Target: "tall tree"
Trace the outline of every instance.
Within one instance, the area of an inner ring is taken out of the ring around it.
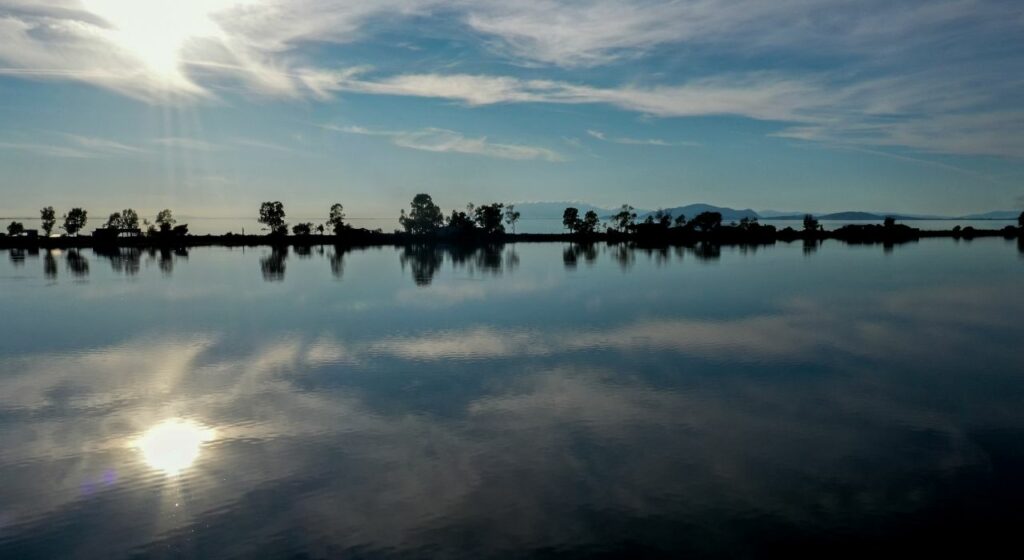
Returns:
[[[447,220],[447,228],[456,232],[466,233],[471,232],[477,227],[472,217],[464,211],[453,210]]]
[[[819,231],[820,227],[819,221],[811,214],[806,214],[803,219],[803,228],[805,232],[815,232]]]
[[[568,229],[571,233],[575,233],[579,228],[579,210],[574,207],[567,207],[564,211],[562,221],[564,227]]]
[[[14,221],[12,221],[7,228],[8,235],[13,236],[17,236],[21,235],[24,231],[24,227],[22,223]]]
[[[51,206],[47,206],[40,210],[40,212],[42,227],[46,237],[50,237],[56,224],[56,216],[54,208]]]
[[[516,224],[520,218],[521,214],[520,212],[515,210],[515,204],[508,204],[505,208],[505,222],[512,227],[513,233],[514,235],[516,231]]]
[[[133,230],[139,228],[139,218],[137,213],[134,209],[129,208],[121,211],[120,229]]]
[[[159,227],[160,231],[165,233],[169,232],[176,222],[170,209],[164,209],[157,213],[155,221]]]
[[[267,226],[271,234],[276,235],[287,235],[287,225],[284,220],[286,216],[282,203],[278,201],[272,202],[268,201],[261,204],[258,222]]]
[[[84,228],[87,222],[87,211],[81,208],[72,208],[68,213],[63,216],[64,222],[62,229],[69,235],[75,235]]]
[[[475,220],[479,227],[487,234],[496,234],[505,232],[502,224],[504,204],[500,203],[493,203],[488,205],[482,205],[474,209]]]
[[[407,216],[403,210],[399,219],[401,224],[407,232],[415,234],[426,234],[434,232],[443,225],[444,217],[440,208],[435,204],[429,194],[421,193],[415,196],[410,204],[411,210]]]
[[[120,228],[121,224],[121,212],[115,212],[109,215],[108,219],[104,225],[104,227],[109,228]]]
[[[627,204],[623,204],[618,213],[615,214],[612,219],[618,226],[618,230],[625,231],[631,226],[632,226],[637,216],[633,207]]]
[[[579,233],[586,234],[591,234],[595,232],[599,224],[599,218],[596,212],[592,210],[588,210],[585,214],[582,220],[578,222]]]
[[[335,235],[340,235],[345,228],[344,220],[345,216],[343,205],[339,203],[336,203],[331,206],[327,223],[331,228]]]

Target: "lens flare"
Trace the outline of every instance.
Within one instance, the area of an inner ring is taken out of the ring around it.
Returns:
[[[213,431],[191,421],[179,419],[171,419],[154,426],[138,439],[136,446],[140,451],[144,460],[150,467],[170,475],[177,475],[192,465],[199,457],[202,444],[213,439]]]

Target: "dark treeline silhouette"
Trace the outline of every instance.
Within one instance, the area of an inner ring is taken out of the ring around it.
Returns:
[[[562,220],[566,233],[556,234],[515,233],[520,216],[514,205],[495,202],[454,209],[446,215],[429,194],[421,193],[413,197],[408,210],[401,210],[398,220],[401,228],[390,233],[353,227],[345,222],[344,207],[338,202],[331,206],[323,223],[299,222],[289,228],[284,204],[279,201],[265,201],[259,207],[258,222],[264,226],[262,235],[188,235],[188,224],[177,224],[170,209],[159,211],[152,223],[130,208],[111,214],[103,225],[88,235],[83,234],[88,221],[87,210],[74,207],[62,216],[61,236],[52,236],[58,220],[53,206],[40,210],[43,236],[18,222],[11,222],[0,236],[0,247],[34,247],[38,248],[119,246],[150,247],[218,245],[233,246],[257,245],[302,246],[325,245],[365,246],[369,245],[454,244],[480,245],[507,242],[569,241],[579,243],[634,241],[643,244],[693,245],[704,242],[721,244],[756,245],[777,242],[805,241],[811,247],[828,238],[853,243],[902,243],[928,237],[971,238],[1001,236],[1012,239],[1024,235],[1024,211],[1019,218],[1017,226],[1007,226],[1000,230],[979,230],[969,227],[938,231],[919,230],[886,218],[883,224],[849,225],[827,231],[813,215],[805,215],[801,230],[762,224],[755,217],[725,224],[719,212],[703,212],[690,218],[659,209],[639,222],[635,208],[625,203],[616,213],[603,218],[591,210],[581,215],[576,207],[566,207]]]

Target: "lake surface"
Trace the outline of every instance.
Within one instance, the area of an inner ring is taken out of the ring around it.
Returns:
[[[1024,248],[1017,241],[932,239],[896,247],[782,244],[755,249],[705,247],[650,251],[605,245],[518,244],[472,251],[389,248],[350,251],[201,248],[186,252],[0,251],[0,558],[248,557],[395,558],[773,556],[824,550],[849,554],[895,550],[984,553],[1015,539],[1024,515]]]

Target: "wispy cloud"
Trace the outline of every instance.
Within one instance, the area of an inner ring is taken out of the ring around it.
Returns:
[[[661,147],[684,146],[692,147],[696,146],[700,146],[700,143],[687,141],[681,142],[671,142],[656,138],[646,139],[639,139],[627,137],[612,137],[601,131],[593,130],[587,130],[587,134],[596,139],[606,142],[627,145],[659,146]]]
[[[37,155],[52,157],[75,158],[87,158],[94,157],[94,154],[78,149],[60,146],[33,143],[11,142],[0,142],[0,149],[18,151],[30,153]]]
[[[67,133],[49,133],[43,132],[43,137],[54,139],[49,142],[34,141],[30,142],[12,141],[0,142],[0,149],[20,151],[41,156],[65,158],[84,159],[124,156],[146,153],[143,149],[104,138],[85,136]]]
[[[184,150],[199,151],[204,151],[209,152],[223,150],[223,146],[199,139],[186,137],[163,137],[150,140],[155,144],[169,148]]]
[[[85,149],[95,152],[114,154],[135,154],[147,152],[144,149],[108,139],[63,133],[62,135],[72,142]]]
[[[232,143],[239,146],[292,154],[300,153],[289,147],[276,143],[248,138],[233,138]]]
[[[389,131],[373,130],[356,126],[339,127],[328,125],[326,129],[352,134],[388,137],[395,146],[411,149],[433,152],[468,154],[502,159],[521,160],[539,160],[553,162],[565,161],[564,156],[550,149],[528,145],[497,143],[489,141],[486,137],[471,138],[455,131],[438,128],[429,128],[413,131]]]
[[[349,92],[447,99],[475,106],[514,103],[605,104],[662,117],[717,115],[740,115],[764,120],[803,121],[815,120],[811,113],[822,105],[820,85],[767,73],[736,75],[696,80],[680,85],[669,86],[604,88],[550,80],[526,80],[505,76],[456,74],[407,74],[374,79],[361,77],[367,69],[356,72],[347,71],[337,74],[332,81],[326,74],[318,77],[320,91]]]
[[[1016,3],[996,0],[907,1],[861,0],[579,0],[571,2],[552,0],[379,0],[371,3],[346,0],[221,0],[139,3],[130,1],[30,3],[23,0],[0,0],[0,74],[30,79],[77,80],[155,103],[214,98],[225,80],[243,86],[243,91],[284,98],[329,99],[338,94],[355,93],[446,99],[474,107],[506,103],[602,104],[659,118],[728,115],[794,124],[783,136],[808,140],[908,147],[938,153],[1024,157],[1024,135],[1018,110],[1024,89],[1023,19]],[[422,66],[416,50],[407,51],[412,62],[399,60],[385,76],[357,64],[341,68],[307,45],[371,40],[381,20],[408,30],[409,40],[451,34],[467,44],[464,56],[478,56],[481,50],[504,57],[510,75],[450,73],[433,64]],[[573,70],[615,65],[614,73],[650,54],[665,60],[695,62],[692,73],[658,73],[644,64],[631,65],[620,82]],[[661,144],[620,137],[620,143]],[[713,57],[715,66],[701,65],[701,57]]]

